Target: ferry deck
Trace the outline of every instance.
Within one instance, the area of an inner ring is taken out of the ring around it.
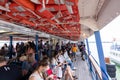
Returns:
[[[38,62],[39,59],[38,54],[40,50],[38,44],[39,40],[49,41],[49,43],[52,39],[54,46],[57,42],[61,43],[59,45],[61,46],[63,41],[64,43],[69,42],[75,44],[80,44],[78,43],[82,41],[85,42],[86,48],[86,54],[85,61],[82,60],[80,51],[78,49],[76,56],[76,61],[74,62],[73,63],[76,68],[75,73],[75,75],[79,78],[76,80],[116,80],[115,78],[111,78],[108,74],[106,69],[106,65],[103,51],[102,46],[100,33],[99,31],[106,25],[119,15],[120,11],[120,0],[0,0],[0,40],[4,41],[8,41],[9,45],[11,46],[17,42],[21,42],[34,41],[36,45],[35,50],[36,50],[35,57]],[[89,47],[89,40],[88,38],[93,35],[95,35],[96,45],[98,51],[98,55],[99,61],[98,63],[92,55],[91,55]],[[13,48],[14,47],[9,47],[10,49],[10,54]],[[11,53],[9,56],[11,61],[12,57],[13,58]],[[63,80],[65,80],[64,77]]]

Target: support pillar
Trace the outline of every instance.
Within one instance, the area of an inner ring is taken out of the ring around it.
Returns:
[[[101,71],[106,72],[106,64],[105,63],[103,50],[101,41],[100,32],[99,31],[95,31],[94,33],[95,35],[96,43],[98,54],[99,60]],[[107,76],[102,75],[103,80],[109,80],[105,77]]]
[[[13,43],[13,36],[10,35],[9,37],[10,39],[9,52],[9,59],[13,58],[12,57],[13,51],[12,41]]]
[[[87,47],[88,55],[90,55],[90,50],[89,46],[88,39],[86,39],[86,45]]]
[[[90,50],[88,40],[87,38],[86,40],[86,44],[88,52],[87,59],[89,65],[89,69],[91,73],[92,74],[93,74],[92,70],[93,71],[92,69],[92,65],[90,59],[89,60]],[[94,76],[92,75],[92,76],[93,80],[94,80]]]
[[[36,46],[36,51],[35,58],[38,62],[39,59],[38,50],[38,36],[37,34],[35,38]]]

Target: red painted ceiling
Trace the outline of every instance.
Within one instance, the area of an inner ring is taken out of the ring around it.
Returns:
[[[0,19],[19,25],[22,25],[29,28],[44,32],[46,32],[46,33],[58,36],[68,39],[74,40],[78,40],[80,37],[80,25],[79,23],[80,17],[78,9],[78,0],[36,0],[40,2],[38,3],[32,2],[35,0],[0,0],[0,6],[4,7],[9,9],[11,11],[6,11],[1,9],[0,12]]]

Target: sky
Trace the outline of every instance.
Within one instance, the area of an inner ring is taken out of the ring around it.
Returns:
[[[120,15],[117,17],[108,24],[102,29],[101,28],[100,33],[102,41],[113,41],[113,39],[120,40]],[[94,35],[89,38],[90,41],[94,41],[95,37],[94,39]]]

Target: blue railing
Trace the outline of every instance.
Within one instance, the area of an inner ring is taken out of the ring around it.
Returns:
[[[104,71],[104,68],[103,70],[95,59],[91,54],[89,54],[85,53],[87,54],[86,58],[89,68],[89,69],[91,73],[92,79],[95,80],[103,80],[103,76],[104,78],[104,79],[108,80],[112,80],[111,79],[106,71]]]

